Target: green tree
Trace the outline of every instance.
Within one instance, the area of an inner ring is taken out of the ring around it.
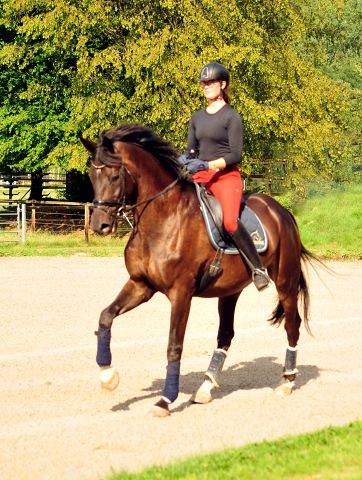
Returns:
[[[151,2],[144,0],[65,0],[0,0],[2,25],[6,31],[1,52],[1,65],[18,76],[19,80],[12,94],[27,123],[36,98],[47,124],[45,113],[60,121],[52,131],[53,143],[46,142],[50,150],[43,148],[35,160],[36,165],[62,165],[65,169],[77,168],[84,171],[87,167],[87,155],[79,144],[79,135],[94,139],[100,131],[124,121],[138,121],[150,126],[182,150],[185,146],[188,120],[192,112],[205,105],[197,80],[202,65],[212,60],[224,63],[231,70],[233,104],[245,121],[245,147],[243,171],[248,172],[250,158],[288,158],[288,183],[302,188],[306,178],[321,175],[336,177],[345,168],[346,150],[344,126],[345,92],[314,67],[315,58],[324,54],[319,48],[321,34],[319,26],[323,15],[322,0],[318,2],[318,8],[308,0],[292,2],[285,0],[234,0],[215,2],[208,0],[158,0]],[[0,128],[0,161],[6,162],[3,148],[7,137],[14,138],[13,130]],[[11,113],[10,106],[15,103],[8,100],[7,109],[1,115],[2,123],[14,122],[20,112]],[[307,62],[297,46],[302,44],[309,51],[321,51]],[[24,75],[33,70],[37,73],[35,85],[24,82]],[[17,146],[15,142],[5,150],[9,156]],[[55,93],[59,109],[51,109]],[[24,165],[18,157],[13,157],[13,164]],[[31,131],[28,144],[35,136]],[[39,124],[34,120],[34,129]]]
[[[349,0],[343,4],[338,13],[329,5],[324,18],[324,24],[328,24],[335,33],[334,37],[325,36],[321,43],[325,52],[324,62],[316,62],[316,67],[320,69],[324,75],[332,79],[344,91],[348,101],[348,107],[345,111],[345,141],[349,148],[349,160],[355,172],[361,172],[362,160],[362,139],[361,135],[362,127],[362,32],[361,28],[362,20],[362,0]]]
[[[69,79],[64,70],[65,62],[60,53],[47,47],[34,34],[32,38],[24,28],[24,21],[14,13],[10,23],[2,9],[0,13],[0,43],[1,47],[0,66],[0,159],[1,163],[19,170],[40,171],[53,165],[48,156],[63,139],[65,126],[70,117],[67,107],[68,98]]]

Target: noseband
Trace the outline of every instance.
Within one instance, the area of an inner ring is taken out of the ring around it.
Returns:
[[[126,173],[128,174],[132,181],[135,186],[136,182],[131,173],[124,163],[122,162],[120,167],[121,175],[121,179],[123,187],[123,196],[121,202],[117,201],[98,199],[93,199],[93,207],[98,208],[105,212],[111,216],[119,216],[121,212],[125,212],[130,211],[141,205],[149,202],[153,200],[162,195],[171,189],[179,182],[178,178],[167,187],[160,192],[151,197],[136,204],[131,206],[126,205],[127,194],[126,181]],[[119,207],[116,212],[112,212],[107,208],[104,207]],[[93,167],[97,169],[103,169],[106,165],[97,166],[92,162]]]

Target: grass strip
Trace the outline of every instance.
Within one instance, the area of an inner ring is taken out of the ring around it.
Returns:
[[[329,427],[317,432],[299,435],[294,437],[288,436],[275,441],[252,444],[236,449],[229,449],[213,454],[192,457],[166,466],[156,466],[146,469],[140,473],[114,473],[106,479],[113,480],[223,480],[238,480],[242,479],[253,480],[278,480],[282,479],[305,480],[319,479],[328,480],[362,480],[362,421],[356,421],[345,427]]]
[[[293,210],[296,217],[302,241],[306,248],[320,258],[329,260],[350,259],[362,259],[362,185],[358,184],[323,195],[312,197]],[[26,243],[0,243],[0,256],[68,256],[72,255],[97,256],[106,256],[123,255],[124,249],[128,239],[111,236],[107,237],[101,237],[95,234],[90,236],[89,245],[85,243],[84,232],[76,232],[68,235],[45,232],[37,232],[33,234],[28,233]],[[0,241],[5,239],[4,234],[0,233]]]
[[[362,259],[362,185],[354,185],[345,190],[339,190],[320,196],[312,197],[300,206],[293,209],[298,225],[303,244],[316,255],[325,259]]]
[[[80,232],[65,235],[61,234],[45,232],[43,233],[37,232],[33,234],[27,234],[26,243],[19,242],[9,243],[0,243],[0,256],[12,256],[16,257],[23,256],[61,256],[68,257],[72,255],[99,257],[119,256],[123,256],[127,240],[111,236],[105,237],[101,237],[97,235],[91,235],[88,244],[85,241],[84,233]]]

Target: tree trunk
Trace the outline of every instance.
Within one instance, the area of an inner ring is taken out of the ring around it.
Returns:
[[[42,199],[42,194],[43,186],[42,188],[43,178],[43,173],[41,170],[36,172],[31,172],[31,190],[29,199],[32,200],[41,201]]]
[[[68,201],[77,202],[83,203],[92,202],[94,197],[93,194],[93,188],[88,175],[74,169],[73,169],[66,173],[66,198]]]

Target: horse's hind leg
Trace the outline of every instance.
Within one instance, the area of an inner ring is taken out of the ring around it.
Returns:
[[[287,395],[291,394],[296,374],[298,371],[296,367],[297,351],[298,349],[297,344],[299,339],[300,333],[301,318],[298,311],[298,297],[297,288],[296,288],[286,296],[279,293],[280,300],[279,309],[284,311],[285,323],[285,328],[287,335],[287,339],[288,343],[287,347],[284,367],[283,372],[281,375],[282,379],[279,385],[276,387],[275,392],[279,395]]]
[[[217,348],[214,352],[203,383],[196,393],[192,395],[190,401],[201,404],[209,403],[212,399],[211,390],[219,387],[219,381],[221,376],[221,372],[226,358],[226,353],[230,346],[234,335],[234,316],[236,304],[241,292],[232,296],[220,298],[218,306],[220,321],[218,335],[218,341]]]
[[[119,375],[115,368],[111,366],[112,357],[110,348],[111,332],[111,327],[115,317],[124,313],[147,301],[153,296],[154,292],[144,282],[136,282],[130,279],[125,285],[117,297],[107,308],[102,311],[100,318],[98,331],[95,332],[98,338],[97,347],[97,355],[96,360],[101,370],[100,376],[102,388],[111,391],[118,387],[119,379]]]

